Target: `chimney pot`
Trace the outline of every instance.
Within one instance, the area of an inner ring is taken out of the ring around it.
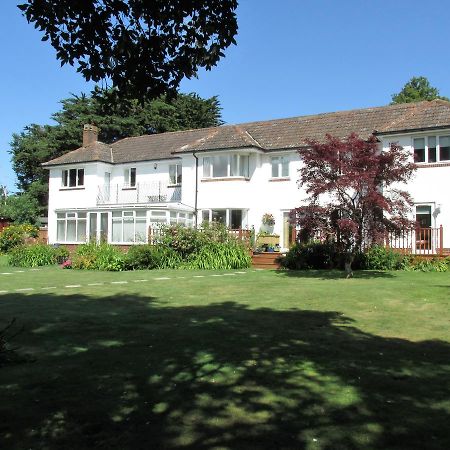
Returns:
[[[83,128],[83,147],[85,147],[96,142],[97,142],[99,130],[98,127],[92,124],[85,124]]]

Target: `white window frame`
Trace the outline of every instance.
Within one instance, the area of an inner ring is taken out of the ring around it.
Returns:
[[[248,217],[248,209],[240,208],[211,208],[207,209],[202,209],[201,214],[202,222],[212,222],[212,211],[226,211],[226,221],[225,226],[230,227],[231,221],[231,211],[236,210],[240,210],[242,213],[241,229],[245,229],[248,225],[247,221]],[[208,220],[204,220],[205,212],[208,216]]]
[[[412,154],[414,162],[419,165],[424,164],[430,164],[443,163],[450,162],[450,159],[441,160],[441,139],[446,137],[450,138],[450,133],[442,135],[432,135],[416,136],[412,137]],[[415,140],[424,138],[424,146],[425,160],[420,162],[415,162]],[[434,137],[435,141],[435,147],[430,147],[436,149],[436,161],[429,162],[429,139]]]
[[[143,244],[147,243],[148,239],[148,223],[147,212],[143,210],[144,214],[137,216],[136,212],[142,212],[142,210],[116,210],[111,212],[111,222],[110,233],[111,243],[118,244]],[[124,220],[132,218],[133,224],[133,235],[134,239],[130,241],[124,240]],[[145,235],[143,240],[137,239],[136,226],[136,222],[145,222]],[[121,240],[114,240],[114,224],[118,224],[121,223]],[[119,211],[121,214],[119,217],[117,214]]]
[[[169,184],[173,186],[180,186],[182,183],[182,165],[181,163],[178,163],[174,164],[169,164]],[[172,179],[171,175],[171,171],[173,167],[174,169],[174,179]]]
[[[247,153],[232,153],[225,155],[212,155],[203,157],[202,166],[202,174],[203,178],[235,178],[250,179],[250,155]],[[226,175],[214,175],[214,159],[219,157],[227,157],[227,171]],[[231,175],[232,171],[233,157],[237,157],[237,173],[240,175]],[[242,158],[246,158],[246,170],[244,169],[244,174],[240,174],[243,165]],[[206,170],[207,164],[207,160],[209,165],[209,170],[210,171]]]
[[[88,233],[87,212],[68,211],[64,212],[57,212],[57,224],[56,234],[58,243],[83,243],[87,242],[89,237]],[[68,221],[75,221],[75,240],[67,240]],[[85,233],[84,237],[78,238],[78,229],[80,222],[84,222]],[[58,234],[59,223],[64,222],[64,236],[62,240]],[[59,215],[64,215],[64,217],[58,217]],[[84,215],[84,217],[80,217],[80,214]]]
[[[170,211],[169,214],[169,224],[172,225],[180,225],[184,226],[188,228],[192,228],[194,224],[194,217],[193,213],[191,213],[183,211]]]
[[[137,183],[137,171],[136,167],[129,167],[124,170],[124,188],[135,188]],[[134,170],[134,182],[132,182],[132,173]]]
[[[62,171],[61,184],[62,188],[66,189],[83,188],[84,188],[85,184],[85,169],[83,168],[69,168],[67,169],[63,169]],[[73,185],[70,184],[70,173],[71,171],[75,171],[75,184]],[[79,173],[82,172],[82,184],[79,183],[80,176]]]
[[[271,179],[277,179],[281,178],[284,179],[288,179],[290,176],[290,160],[289,156],[285,155],[275,155],[271,157]],[[283,166],[284,168],[286,164],[287,166],[287,174],[283,176]],[[274,166],[276,167],[276,173],[274,176]],[[278,161],[275,166],[275,159],[279,160]]]

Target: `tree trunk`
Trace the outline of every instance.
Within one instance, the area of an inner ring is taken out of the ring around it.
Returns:
[[[353,272],[351,266],[354,259],[354,255],[350,253],[347,253],[345,259],[344,267],[345,269],[346,277],[347,279],[353,277]]]

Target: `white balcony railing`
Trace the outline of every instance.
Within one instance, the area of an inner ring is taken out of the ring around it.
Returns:
[[[181,202],[181,186],[171,186],[164,182],[154,182],[152,183],[138,183],[132,187],[122,184],[114,184],[98,186],[97,201],[97,205],[118,204],[149,204],[160,203]]]

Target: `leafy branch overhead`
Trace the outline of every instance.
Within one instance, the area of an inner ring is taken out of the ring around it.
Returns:
[[[120,94],[149,99],[156,98],[162,94],[174,94],[183,78],[195,76],[199,68],[212,69],[224,55],[223,51],[232,44],[236,44],[237,22],[236,16],[237,0],[155,0],[151,1],[133,0],[30,0],[18,6],[28,21],[44,33],[43,41],[49,40],[56,51],[56,56],[62,65],[69,64],[76,67],[86,80],[104,81],[117,88]]]

